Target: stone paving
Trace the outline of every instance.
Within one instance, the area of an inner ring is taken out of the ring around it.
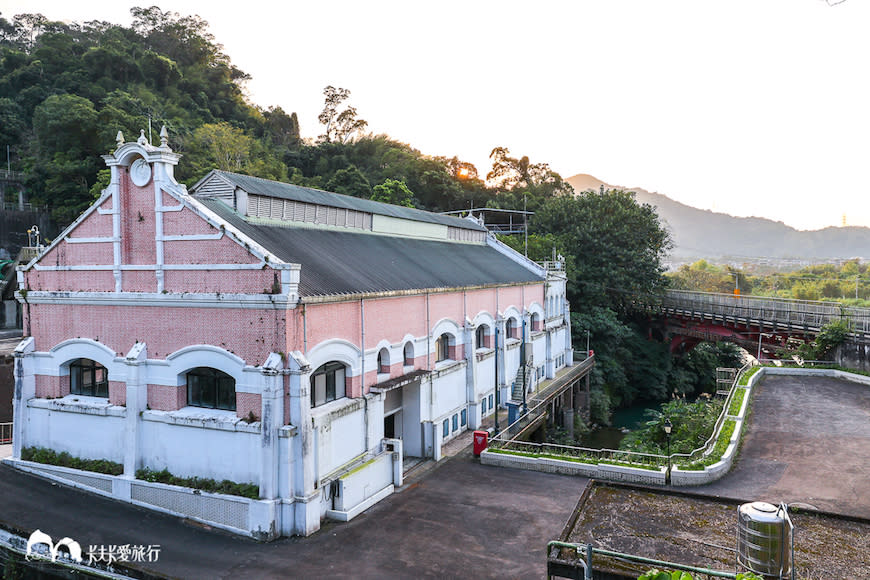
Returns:
[[[754,391],[748,430],[733,470],[715,483],[686,489],[695,492],[726,497],[804,505],[838,514],[870,518],[870,387],[849,381],[823,377],[795,376],[768,376],[761,381]]]

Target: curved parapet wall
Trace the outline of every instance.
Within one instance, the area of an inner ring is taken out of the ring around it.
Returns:
[[[690,470],[673,465],[669,482],[674,486],[703,485],[717,480],[730,471],[736,456],[748,411],[753,389],[766,375],[815,375],[842,379],[870,386],[870,377],[833,369],[812,369],[781,367],[760,367],[749,378],[744,386],[735,384],[734,389],[746,389],[738,409],[733,415],[726,412],[725,420],[720,423],[710,445],[700,459],[711,453],[724,425],[733,421],[734,427],[722,456],[718,461],[701,469]],[[485,450],[481,455],[481,463],[492,465],[571,475],[576,475],[605,480],[660,485],[665,484],[665,468],[656,469],[635,467],[599,462],[582,462],[568,458],[562,459],[529,453],[519,453],[503,450]]]

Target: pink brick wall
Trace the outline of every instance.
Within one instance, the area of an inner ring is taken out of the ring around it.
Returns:
[[[362,396],[362,384],[361,377],[359,375],[352,377],[346,377],[346,396],[354,398]],[[376,381],[377,373],[374,371],[365,373],[367,378],[366,383],[368,385],[372,385]]]
[[[126,383],[119,381],[109,381],[108,387],[109,393],[109,403],[113,405],[124,406],[126,405]]]
[[[468,312],[468,316],[472,319],[481,312],[487,312],[494,317],[496,316],[496,289],[481,289],[467,292],[466,301]]]
[[[464,324],[465,310],[463,292],[450,292],[450,293],[430,294],[429,311],[430,321],[432,325],[436,324],[439,320],[446,318],[452,320],[461,326]]]
[[[79,243],[68,243],[65,240],[46,253],[40,264],[47,266],[88,265],[113,265],[113,244],[109,242]]]
[[[498,290],[499,304],[499,309],[502,313],[511,306],[515,307],[522,313],[524,302],[523,304],[524,288],[522,287],[510,287],[508,288],[503,288]]]
[[[249,393],[236,393],[236,411],[237,417],[244,419],[248,419],[249,413],[253,413],[257,420],[261,420],[261,409],[262,411],[261,395]]]
[[[100,214],[95,211],[79,224],[69,235],[74,238],[111,237],[113,230],[113,216]],[[112,206],[111,197],[100,206],[103,210],[111,210]]]
[[[65,396],[70,393],[69,376],[60,377],[56,376],[35,375],[35,394],[37,398],[56,398]]]
[[[147,388],[147,404],[150,409],[164,411],[174,411],[186,406],[186,388],[184,385],[180,386],[173,386],[155,385],[149,384]]]
[[[146,271],[128,270],[122,272],[122,290],[126,292],[137,292],[154,293],[157,289],[157,283],[155,271]]]
[[[152,182],[141,188],[132,184],[125,174],[121,181],[120,187],[121,233],[122,260],[123,264],[139,264],[144,265],[156,263],[156,249],[155,245],[156,225],[154,210],[154,187]]]
[[[168,264],[224,264],[228,263],[235,264],[253,264],[258,263],[262,261],[229,237],[225,236],[223,238],[211,240],[194,240],[164,241],[164,262]],[[218,229],[212,229],[209,234],[219,233]]]
[[[142,307],[121,308],[109,306],[59,305],[41,304],[31,306],[31,328],[38,350],[46,351],[64,340],[78,337],[94,339],[118,353],[125,353],[137,341],[147,343],[149,358],[160,359],[184,347],[197,344],[209,344],[221,347],[244,359],[248,364],[260,365],[270,353],[283,350],[284,314],[280,311],[186,308]]]
[[[25,273],[25,288],[31,290],[56,291],[112,292],[115,288],[115,281],[112,271],[42,271],[30,270]]]
[[[271,293],[275,278],[276,271],[269,268],[257,270],[168,270],[164,271],[164,289],[168,292],[188,292],[256,294]],[[154,272],[150,272],[151,278],[155,279]]]
[[[382,340],[386,339],[392,344],[398,344],[407,333],[417,337],[427,334],[425,311],[426,305],[426,296],[411,296],[371,300],[366,300],[365,305],[366,331],[366,348],[374,348]]]
[[[189,209],[186,208],[180,211],[164,212],[164,235],[172,235],[214,234],[220,231]],[[176,200],[171,198],[164,193],[164,206],[173,207],[181,203]]]
[[[305,306],[305,313],[309,347],[313,347],[326,340],[337,338],[347,340],[358,346],[360,341],[360,322],[359,301],[309,305]],[[290,350],[302,349],[302,345],[300,344]]]

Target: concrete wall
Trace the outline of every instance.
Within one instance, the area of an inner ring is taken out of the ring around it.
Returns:
[[[837,347],[834,358],[837,364],[844,367],[859,370],[866,372],[870,372],[870,345],[851,341],[847,341]]]
[[[105,459],[116,462],[123,463],[124,447],[118,444],[123,438],[126,408],[111,406],[103,399],[101,403],[97,398],[81,397],[89,400],[93,403],[65,403],[60,400],[33,399],[29,401],[22,443],[23,447],[35,446],[48,448],[58,452],[69,452],[72,456],[86,459]]]
[[[259,425],[252,425],[252,432],[236,432],[234,422],[223,422],[218,419],[210,420],[203,414],[201,419],[190,418],[185,423],[169,421],[170,414],[156,411],[144,411],[141,429],[141,464],[137,468],[145,467],[154,470],[168,469],[174,476],[212,478],[219,481],[226,479],[239,483],[250,483],[259,484],[260,440]]]

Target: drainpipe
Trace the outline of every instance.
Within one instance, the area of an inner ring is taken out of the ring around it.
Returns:
[[[365,391],[365,326],[364,303],[364,299],[360,298],[360,305],[361,333],[361,393],[364,400],[365,409],[364,414],[364,429],[366,444],[366,451],[370,449],[369,442],[369,421],[368,402]]]

